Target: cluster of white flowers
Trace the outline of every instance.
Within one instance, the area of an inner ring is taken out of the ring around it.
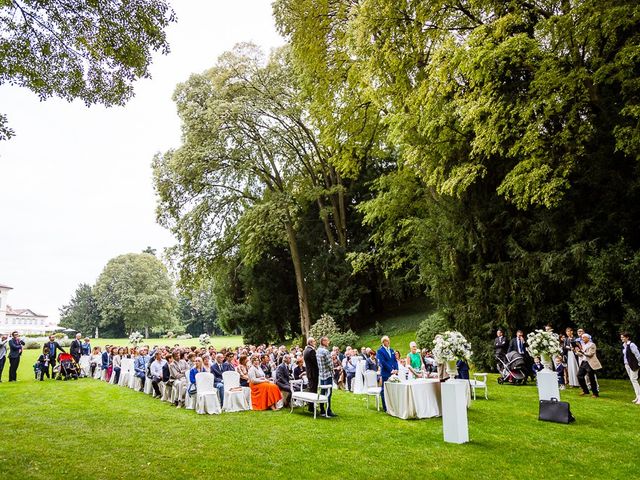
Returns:
[[[136,331],[132,333],[131,334],[129,338],[129,342],[135,345],[136,345],[144,340],[144,337],[140,332]]]
[[[460,332],[454,331],[447,331],[443,333],[435,336],[434,343],[434,347],[432,351],[434,358],[440,363],[462,359],[461,360],[469,361],[472,355],[471,346]]]
[[[206,347],[207,346],[211,343],[210,337],[208,334],[204,333],[199,336],[199,342],[202,346]]]
[[[549,355],[552,359],[554,355],[561,354],[562,351],[560,345],[558,334],[539,329],[534,332],[528,334],[527,337],[528,351],[533,356]]]

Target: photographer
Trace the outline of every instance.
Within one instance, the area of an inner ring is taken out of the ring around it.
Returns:
[[[17,371],[19,366],[20,360],[25,342],[19,338],[19,335],[17,331],[12,332],[12,337],[9,341],[9,345],[10,349],[9,356],[10,367],[9,372],[9,382],[16,381],[17,379]]]

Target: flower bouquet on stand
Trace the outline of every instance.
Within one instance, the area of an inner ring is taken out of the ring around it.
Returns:
[[[546,369],[551,369],[553,356],[557,355],[562,353],[558,334],[540,329],[538,329],[527,335],[528,351],[532,357],[538,356]]]
[[[199,342],[203,347],[207,348],[208,346],[211,342],[210,337],[208,334],[204,333],[199,336]]]
[[[129,337],[129,342],[135,346],[136,346],[144,340],[144,337],[140,332],[136,331],[134,333],[133,331]]]
[[[455,378],[457,371],[456,362],[459,360],[469,361],[472,355],[471,346],[463,335],[457,331],[445,331],[444,333],[436,335],[434,339],[434,346],[432,353],[438,364],[447,364],[447,372],[450,378]]]

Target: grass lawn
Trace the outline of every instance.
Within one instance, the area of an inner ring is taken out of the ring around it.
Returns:
[[[498,386],[494,376],[490,381],[489,400],[477,399],[469,409],[470,443],[462,445],[445,444],[442,439],[442,422],[440,418],[404,421],[367,408],[365,397],[337,391],[333,404],[339,418],[315,420],[301,409],[273,412],[247,412],[207,416],[172,407],[139,392],[93,380],[34,382],[31,372],[34,351],[25,352],[17,383],[6,384],[8,364],[0,388],[0,411],[4,432],[0,454],[1,472],[20,472],[9,478],[48,479],[79,477],[90,479],[171,478],[177,475],[198,478],[213,475],[228,478],[344,478],[515,479],[549,479],[581,477],[587,472],[590,479],[631,479],[637,470],[637,455],[631,453],[640,439],[640,407],[629,403],[633,396],[629,381],[601,379],[602,398],[578,397],[578,389],[562,391],[562,399],[570,402],[577,423],[566,426],[537,421],[537,392],[535,387]]]

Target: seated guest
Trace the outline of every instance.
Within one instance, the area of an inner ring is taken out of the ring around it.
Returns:
[[[81,355],[91,355],[91,349],[90,340],[87,336],[81,345]]]
[[[464,379],[468,380],[469,378],[469,366],[466,361],[462,360],[458,360],[456,363],[456,366],[458,373],[455,378],[460,379]]]
[[[211,366],[212,368],[211,362],[211,358],[207,352],[202,358],[203,366],[207,372],[211,372]]]
[[[282,395],[278,386],[268,380],[260,367],[260,358],[256,355],[252,361],[252,366],[248,369],[248,374],[251,391],[252,410],[264,410],[268,409],[275,410],[279,409],[278,404],[282,399]]]
[[[367,358],[365,366],[365,370],[379,371],[378,370],[378,364],[376,356],[376,351],[374,350],[370,350],[369,353],[369,358]]]
[[[101,366],[102,358],[101,347],[94,347],[90,359],[90,374],[92,378],[95,376],[96,370],[99,364]]]
[[[238,365],[236,369],[240,376],[240,386],[245,387],[249,387],[249,378],[248,373],[249,359],[247,355],[241,354],[238,360]]]
[[[184,400],[186,392],[186,370],[183,364],[180,363],[180,353],[176,348],[172,356],[174,361],[169,364],[170,372],[170,378],[173,382],[173,388],[176,393],[174,402],[176,407],[180,408],[180,406],[184,405]]]
[[[223,373],[227,371],[234,371],[234,369],[229,363],[225,361],[225,356],[221,353],[217,353],[213,364],[211,368],[211,372],[214,376],[214,385],[218,392],[219,397],[221,406],[222,406],[224,398],[224,394]]]
[[[290,405],[291,391],[290,378],[291,380],[291,373],[289,367],[291,362],[291,358],[289,354],[285,354],[282,358],[282,362],[276,369],[275,374],[275,378],[276,384],[280,390],[286,394],[284,398],[284,406],[287,407]]]
[[[422,352],[422,358],[425,370],[428,373],[432,373],[437,372],[437,363],[430,352],[425,348]]]
[[[556,373],[557,373],[559,389],[564,391],[565,387],[565,367],[563,363],[563,359],[562,355],[557,355],[554,359],[554,365]]]
[[[263,371],[264,372],[266,377],[272,377],[272,367],[270,364],[270,360],[268,355],[264,354],[263,356],[262,354],[260,366]]]
[[[296,360],[297,365],[296,366],[293,370],[293,376],[295,380],[299,380],[301,379],[306,383],[307,376],[306,373],[306,369],[304,363],[304,358],[299,356]]]
[[[105,380],[109,382],[108,373],[108,369],[110,362],[110,351],[111,347],[109,345],[105,346],[105,349],[102,354],[101,359],[101,368],[104,373],[105,371]]]
[[[405,360],[398,349],[394,353],[398,368],[397,369],[397,374],[400,379],[404,380],[408,379],[409,370],[406,365]]]
[[[36,380],[43,381],[45,374],[49,379],[54,377],[50,377],[49,370],[49,365],[50,353],[49,348],[46,344],[43,349],[43,353],[39,357],[36,364]]]
[[[150,358],[147,354],[147,349],[144,347],[142,347],[139,354],[134,361],[134,375],[141,379],[141,386],[140,391],[144,391],[144,386],[146,378],[147,368],[150,362]]]
[[[114,384],[118,384],[121,370],[122,357],[124,353],[124,348],[115,349],[115,354],[112,359],[112,371],[115,376],[114,380]]]
[[[199,373],[207,371],[203,366],[202,358],[200,357],[195,357],[194,363],[194,367],[190,369],[189,374],[190,384],[195,385],[196,383],[196,378],[197,373]]]
[[[164,367],[167,363],[165,359],[162,358],[162,354],[160,350],[156,350],[155,357],[154,361],[150,364],[150,372],[152,385],[154,392],[153,398],[157,398],[161,397],[161,393],[159,388],[159,384],[163,382],[163,373]]]
[[[334,350],[331,355],[331,359],[333,368],[333,376],[334,382],[338,387],[340,389],[344,389],[344,373],[341,362],[338,355]]]

